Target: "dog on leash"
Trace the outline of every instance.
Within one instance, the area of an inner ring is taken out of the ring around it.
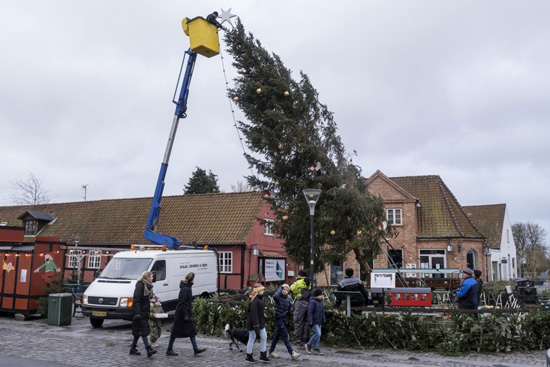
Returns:
[[[229,324],[226,324],[225,331],[227,335],[231,340],[229,344],[229,350],[233,350],[232,346],[235,345],[240,352],[242,352],[241,347],[240,349],[239,343],[245,345],[248,343],[249,337],[249,333],[247,330],[243,329],[234,328],[232,329]]]

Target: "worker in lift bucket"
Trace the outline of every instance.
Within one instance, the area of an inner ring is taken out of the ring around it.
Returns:
[[[221,24],[215,19],[218,18],[218,13],[219,12],[215,11],[214,12],[208,15],[206,19],[208,22],[214,25],[218,28],[223,28]]]

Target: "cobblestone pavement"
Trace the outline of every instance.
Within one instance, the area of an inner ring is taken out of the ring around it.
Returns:
[[[199,346],[206,347],[208,351],[195,357],[188,339],[177,339],[174,350],[180,354],[176,357],[166,357],[165,352],[171,323],[167,322],[164,327],[157,354],[148,359],[144,354],[144,348],[140,341],[138,348],[143,354],[139,356],[130,356],[128,352],[132,340],[130,323],[116,320],[106,320],[102,329],[93,329],[86,318],[77,315],[70,326],[49,326],[45,319],[35,319],[27,321],[16,321],[12,316],[0,315],[0,332],[2,339],[0,346],[0,366],[38,365],[39,361],[52,362],[60,366],[136,366],[212,366],[219,367],[244,366],[245,352],[228,349],[229,343],[225,338],[198,336]],[[434,353],[425,353],[389,350],[370,350],[366,351],[323,348],[324,356],[307,355],[303,349],[297,349],[302,355],[297,361],[291,361],[282,343],[276,350],[282,357],[272,362],[271,366],[283,367],[290,366],[338,367],[342,366],[421,367],[434,366],[457,367],[471,366],[482,367],[513,367],[546,366],[545,356],[546,351],[492,355],[477,354],[473,353],[462,357],[447,357]],[[255,346],[255,352],[257,357],[259,342]],[[22,365],[15,362],[30,362]]]

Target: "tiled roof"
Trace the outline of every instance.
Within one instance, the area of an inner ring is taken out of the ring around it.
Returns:
[[[465,212],[471,215],[470,219],[473,221],[476,226],[485,237],[491,248],[496,249],[500,249],[502,237],[503,225],[505,217],[506,208],[506,204],[497,204],[493,205],[463,206]]]
[[[456,237],[479,238],[483,237],[466,215],[458,201],[442,180],[438,175],[431,175],[427,176],[394,177],[390,179],[419,200],[420,207],[418,209],[418,237],[437,238],[452,238]]]
[[[45,213],[51,213],[56,219],[44,228],[37,236],[58,237],[63,241],[72,243],[75,235],[80,238],[80,244],[122,244],[120,245],[147,243],[143,236],[148,216],[152,198],[123,199],[48,204],[29,206],[14,206],[0,207],[0,222],[7,222],[11,225],[22,225],[18,217],[27,210],[33,210]],[[255,192],[226,193],[174,196],[163,197],[158,231],[177,238],[184,243],[196,242],[200,244],[232,244],[243,243],[253,228],[264,201],[260,194]]]

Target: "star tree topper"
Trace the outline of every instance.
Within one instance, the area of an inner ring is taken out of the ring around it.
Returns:
[[[221,23],[219,24],[222,24],[227,21],[233,28],[234,26],[231,21],[231,18],[235,17],[237,15],[231,14],[231,9],[230,7],[227,11],[223,9],[221,9],[221,15],[219,15],[220,20],[221,18]]]

